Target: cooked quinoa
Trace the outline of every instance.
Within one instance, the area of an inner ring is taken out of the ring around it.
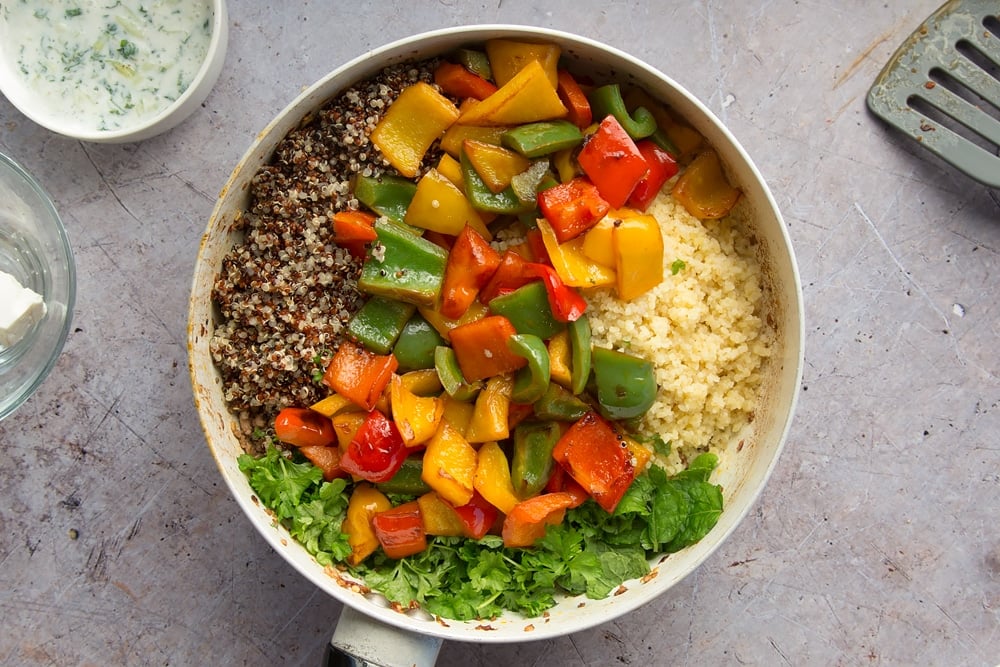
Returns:
[[[657,401],[643,418],[642,430],[671,442],[671,452],[666,464],[681,469],[693,454],[713,448],[724,449],[753,418],[760,388],[762,366],[773,350],[774,333],[764,322],[763,275],[749,236],[737,215],[716,221],[700,221],[691,215],[668,194],[661,194],[647,212],[657,217],[664,239],[664,280],[655,289],[627,303],[615,298],[613,289],[607,288],[585,292],[594,344],[622,350],[655,362],[658,387]]]

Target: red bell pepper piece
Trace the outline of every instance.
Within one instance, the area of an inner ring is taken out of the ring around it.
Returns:
[[[637,183],[628,200],[629,205],[640,210],[645,211],[667,181],[678,173],[679,167],[673,157],[650,140],[641,140],[635,145],[646,160],[648,167],[648,173]]]
[[[563,322],[576,321],[586,309],[586,301],[574,290],[566,285],[551,266],[535,262],[528,262],[516,253],[507,250],[501,258],[500,265],[486,286],[480,291],[479,298],[483,303],[487,303],[497,296],[511,292],[534,280],[541,279],[546,287],[549,304],[555,318]]]
[[[606,512],[612,512],[634,479],[635,472],[630,451],[609,423],[594,412],[588,412],[565,432],[553,449],[553,457],[590,495]]]
[[[476,491],[471,499],[467,504],[453,508],[463,523],[466,537],[477,540],[483,538],[491,529],[497,521],[500,512]]]
[[[638,183],[649,169],[646,160],[637,148],[635,143],[613,115],[609,115],[601,121],[598,129],[586,142],[578,154],[578,163],[605,200],[615,209],[623,206]]]
[[[543,537],[548,526],[561,523],[565,515],[566,509],[572,506],[574,499],[569,493],[548,493],[532,497],[517,504],[505,518],[502,530],[502,535],[505,547],[530,547],[539,539]]]
[[[375,216],[363,211],[347,210],[335,213],[333,217],[333,223],[334,239],[337,244],[347,249],[353,257],[363,260],[366,255],[365,245],[377,239],[377,235],[374,229]]]
[[[560,99],[567,108],[568,112],[566,119],[581,129],[588,127],[592,122],[592,111],[589,101],[577,81],[568,71],[561,69],[557,73],[557,93]]]
[[[501,263],[500,254],[476,231],[470,225],[466,225],[456,238],[448,256],[441,292],[441,300],[440,313],[450,319],[458,319],[463,315],[475,299],[480,289],[486,285]]]
[[[390,510],[375,514],[372,521],[375,534],[384,552],[389,558],[398,559],[423,551],[427,546],[427,542],[419,505],[415,500],[395,507]]]
[[[551,261],[546,250],[540,229],[535,228],[527,231],[525,236],[527,244],[533,257],[531,261],[542,264],[551,265]]]
[[[311,463],[323,471],[323,477],[325,481],[331,481],[336,478],[345,477],[349,474],[340,467],[341,456],[341,452],[338,446],[303,446],[298,449]]]
[[[561,465],[554,466],[546,483],[545,490],[548,493],[554,493],[558,492],[567,493],[573,497],[574,501],[570,508],[576,507],[583,504],[591,496],[576,480],[571,477]]]
[[[511,433],[518,424],[534,414],[534,409],[533,404],[523,403],[511,403],[509,407],[508,418],[508,429]]]
[[[591,228],[607,214],[611,206],[595,184],[582,177],[578,177],[571,180],[540,192],[537,199],[540,210],[552,227],[557,239],[561,243],[571,240]]]
[[[451,330],[450,335],[451,343],[459,366],[466,381],[471,382],[515,371],[527,365],[527,359],[510,351],[507,345],[507,340],[517,333],[512,323],[505,316],[493,315],[460,325]]]
[[[499,266],[485,286],[479,291],[479,300],[484,304],[488,304],[493,298],[513,291],[534,279],[527,274],[525,267],[529,262],[520,254],[508,249],[501,257]]]
[[[371,410],[348,446],[340,461],[341,468],[351,474],[374,483],[385,482],[392,478],[402,466],[409,453],[398,430],[393,421],[377,410]]]
[[[398,367],[398,362],[393,355],[377,355],[350,341],[346,341],[341,344],[324,373],[323,382],[339,394],[368,411],[372,410],[381,396],[393,373]]]
[[[309,446],[319,446],[326,447],[336,443],[336,435],[331,420],[324,415],[307,408],[288,407],[281,410],[276,417],[274,422],[275,434],[278,440],[298,447]]]
[[[496,85],[472,72],[459,64],[443,61],[434,70],[434,82],[441,88],[444,93],[460,98],[473,98],[477,100],[482,100],[498,90]]]

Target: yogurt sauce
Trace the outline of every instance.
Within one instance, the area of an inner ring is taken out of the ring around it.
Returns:
[[[114,131],[149,120],[177,100],[190,85],[205,60],[212,31],[213,12],[210,0],[0,0],[0,37],[6,57],[28,86],[43,98],[51,115],[82,130]]]

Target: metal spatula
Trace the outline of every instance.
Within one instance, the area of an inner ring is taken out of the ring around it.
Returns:
[[[1000,188],[1000,22],[1000,0],[951,0],[929,17],[898,49],[878,76],[868,94],[867,101],[870,110],[887,122],[912,137],[924,147],[972,178],[993,188]]]

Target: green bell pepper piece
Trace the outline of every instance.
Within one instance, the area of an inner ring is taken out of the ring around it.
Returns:
[[[657,388],[652,362],[624,353],[596,346],[593,350],[593,366],[598,404],[605,417],[614,420],[622,420],[641,416],[651,407],[656,398]]]
[[[434,355],[436,347],[446,344],[443,338],[437,331],[424,317],[417,313],[410,318],[403,327],[393,348],[393,353],[399,363],[398,372],[403,373],[414,370],[429,369],[434,367]]]
[[[591,330],[587,316],[584,314],[574,321],[568,324],[571,364],[571,389],[574,394],[582,394],[586,388],[592,370],[592,357]]]
[[[348,324],[347,330],[350,337],[370,351],[383,355],[389,353],[404,327],[416,309],[416,305],[374,295],[355,314]]]
[[[561,435],[561,430],[558,422],[546,421],[548,422],[523,422],[514,429],[513,450],[511,465],[511,478],[515,493],[521,500],[536,496],[545,486],[551,474],[554,464],[552,453]]]
[[[583,134],[575,124],[564,120],[555,120],[530,123],[518,126],[504,132],[501,138],[502,144],[529,158],[536,158],[578,145],[583,141]]]
[[[658,127],[655,118],[645,107],[638,107],[631,115],[626,107],[618,84],[609,84],[596,89],[588,96],[595,121],[598,122],[608,115],[613,115],[627,132],[632,139],[639,139],[652,135]]]
[[[537,197],[540,187],[545,180],[547,175],[551,176],[548,160],[540,160],[532,163],[527,170],[512,177],[510,187],[517,197],[526,205],[532,205],[530,213],[533,219],[536,215]],[[523,216],[529,213],[522,213]]]
[[[566,389],[551,381],[543,396],[533,403],[534,415],[541,420],[549,420],[569,422],[574,422],[581,418],[591,409],[589,405]]]
[[[422,456],[408,456],[394,476],[387,481],[375,484],[377,489],[384,493],[411,496],[419,496],[430,491],[430,488],[422,478]]]
[[[403,223],[407,209],[416,191],[416,183],[403,177],[386,174],[378,177],[356,176],[353,185],[353,192],[358,201],[373,211],[398,223]]]
[[[492,192],[477,172],[462,150],[460,160],[466,197],[474,208],[481,211],[503,214],[517,214],[532,210],[536,207],[536,201],[525,202],[520,199],[511,185],[499,193]]]
[[[381,296],[418,305],[428,306],[435,303],[441,290],[448,253],[443,248],[412,233],[400,225],[380,217],[373,225],[378,239],[371,244],[358,281],[358,288],[367,294]]]
[[[457,62],[462,65],[471,72],[487,80],[491,81],[493,76],[489,59],[486,53],[481,51],[465,48],[455,50],[454,55]]]
[[[434,349],[434,366],[445,392],[454,399],[465,402],[473,399],[482,387],[482,382],[469,383],[465,378],[459,366],[453,349],[443,345]]]
[[[511,399],[515,403],[529,404],[533,403],[544,395],[550,382],[550,362],[547,348],[544,341],[536,335],[518,333],[507,339],[508,350],[528,360],[528,365],[518,371],[515,375]]]
[[[649,135],[649,139],[660,148],[668,153],[674,160],[679,160],[681,155],[680,151],[667,135],[664,129],[658,127],[655,132]]]
[[[493,298],[487,306],[493,314],[506,316],[519,334],[531,334],[546,341],[565,328],[566,324],[557,320],[553,315],[546,288],[541,281],[532,281],[509,293]]]

